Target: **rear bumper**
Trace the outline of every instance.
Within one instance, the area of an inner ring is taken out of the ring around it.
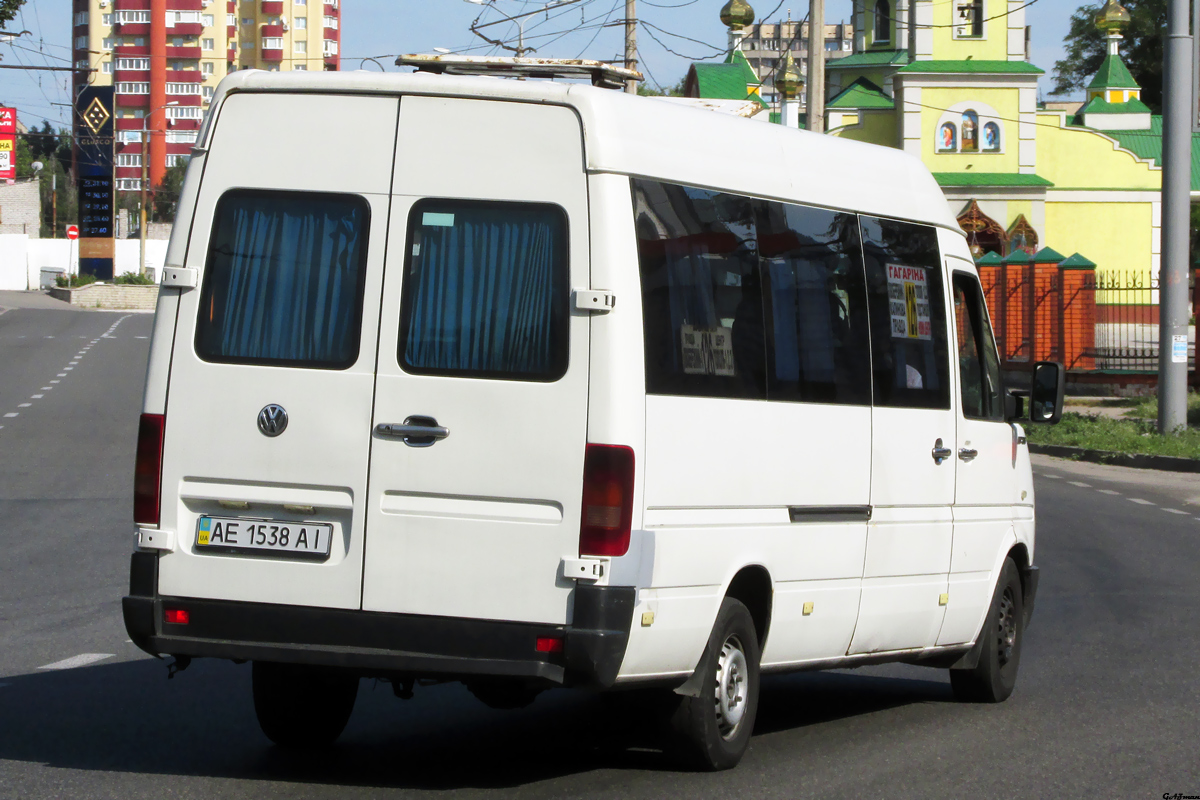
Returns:
[[[368,675],[447,679],[516,678],[552,684],[609,687],[615,682],[628,639],[637,590],[632,587],[577,586],[574,598],[574,624],[551,625],[160,596],[156,591],[157,555],[135,552],[131,572],[131,594],[122,599],[126,627],[131,639],[148,654],[272,661],[339,667]],[[565,645],[560,653],[536,652],[536,640],[541,637],[561,637]],[[169,624],[164,619],[164,607],[187,609],[189,624]]]

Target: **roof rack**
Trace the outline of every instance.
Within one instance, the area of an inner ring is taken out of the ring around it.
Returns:
[[[644,76],[639,72],[599,61],[574,59],[555,59],[408,54],[399,56],[395,62],[397,66],[411,66],[420,71],[454,75],[482,75],[527,78],[555,79],[560,78],[588,78],[593,86],[612,89],[623,89],[629,80],[642,81]]]

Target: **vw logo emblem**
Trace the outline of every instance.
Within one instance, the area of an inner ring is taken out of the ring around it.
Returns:
[[[257,420],[258,429],[266,436],[274,437],[283,433],[288,424],[288,416],[286,410],[278,404],[269,404],[259,412]]]

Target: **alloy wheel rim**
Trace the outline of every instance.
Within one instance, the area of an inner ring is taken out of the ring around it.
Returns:
[[[723,739],[729,739],[736,735],[747,710],[747,698],[749,685],[747,660],[740,639],[735,635],[731,635],[723,644],[719,655],[715,677],[715,711],[719,730]]]

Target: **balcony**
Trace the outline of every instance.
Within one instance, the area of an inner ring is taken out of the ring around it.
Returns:
[[[265,38],[268,37],[282,37],[284,32],[282,24],[269,25],[263,25],[261,29],[261,36]]]
[[[118,11],[123,10],[149,10],[151,6],[151,0],[115,0],[114,5],[114,9]]]
[[[170,46],[166,47],[166,57],[169,59],[192,60],[199,60],[202,56],[202,51],[198,44],[193,46]]]
[[[284,51],[281,49],[263,49],[260,51],[261,55],[261,60],[269,62],[282,62],[284,55]]]
[[[130,118],[118,117],[114,122],[116,131],[133,130],[141,130],[144,128],[145,118]]]
[[[177,70],[168,70],[166,72],[166,80],[170,82],[181,82],[202,83],[204,79],[201,73],[198,69]]]
[[[204,27],[202,23],[177,23],[173,26],[167,28],[167,33],[168,37],[173,35],[178,36],[198,36],[203,33]]]
[[[279,16],[283,14],[284,10],[284,2],[281,0],[262,0],[261,8],[263,15],[274,16]]]
[[[148,57],[150,53],[148,46],[120,45],[116,45],[113,50],[114,56],[118,57],[125,56],[135,56]]]
[[[134,35],[149,36],[151,27],[149,23],[139,23],[115,23],[113,27],[114,34],[125,35]]]
[[[116,98],[115,105],[121,108],[145,108],[150,106],[150,95],[146,94],[123,94],[117,93]]]

